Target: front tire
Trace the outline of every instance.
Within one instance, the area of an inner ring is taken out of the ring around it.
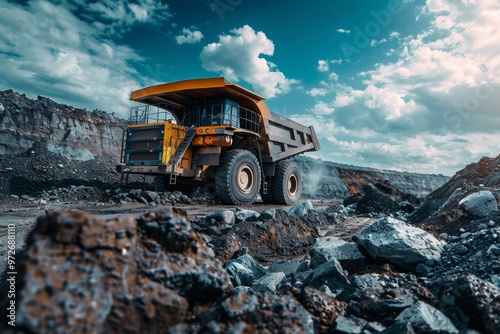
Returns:
[[[261,172],[258,160],[253,153],[246,150],[236,149],[227,152],[222,158],[222,162],[217,169],[216,176],[216,190],[223,203],[227,204],[242,205],[252,204],[259,192],[261,181]]]
[[[290,205],[297,203],[300,198],[302,189],[302,182],[300,173],[297,164],[292,161],[282,161],[277,164],[273,181],[272,190],[275,204]]]

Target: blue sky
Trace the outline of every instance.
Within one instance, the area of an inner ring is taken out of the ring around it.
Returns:
[[[452,175],[456,171],[486,155],[499,155],[500,102],[500,3],[496,0],[357,0],[280,1],[246,0],[146,0],[124,1],[43,0],[15,1],[0,0],[0,89],[13,89],[32,97],[42,95],[78,107],[90,109],[99,108],[125,117],[132,103],[128,100],[130,91],[149,85],[192,78],[222,76],[266,97],[271,110],[316,128],[323,149],[310,156],[337,162],[379,168]]]

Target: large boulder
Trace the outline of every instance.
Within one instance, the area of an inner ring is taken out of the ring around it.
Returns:
[[[411,323],[412,327],[417,330],[418,333],[441,334],[454,334],[459,332],[452,322],[439,310],[421,301],[419,301],[402,312],[396,317],[396,322],[405,323]]]
[[[307,214],[308,212],[309,211],[313,209],[313,206],[310,200],[305,201],[307,202],[299,203],[297,204],[288,211],[288,215],[294,217],[301,217]]]
[[[247,221],[254,221],[259,219],[259,213],[255,211],[238,208],[237,208],[235,214],[234,212],[234,216],[236,220],[236,222]]]
[[[358,239],[358,245],[366,250],[369,255],[376,259],[380,259],[388,261],[408,270],[414,271],[417,265],[426,261],[439,259],[443,248],[440,242],[430,234],[422,229],[410,226],[401,221],[389,217],[385,217],[375,222],[362,231]]]
[[[339,293],[349,285],[349,282],[339,262],[335,258],[331,258],[328,262],[322,264],[314,270],[308,275],[304,281],[304,286],[310,286],[316,289],[320,289],[324,285],[328,286],[328,287],[332,292]]]
[[[311,268],[315,268],[333,258],[337,259],[342,267],[350,273],[353,273],[362,270],[364,267],[364,257],[360,252],[356,244],[347,242],[339,238],[333,237],[322,237],[316,239],[315,243],[309,253],[311,257]]]
[[[276,292],[276,288],[279,283],[285,278],[285,274],[282,272],[272,272],[267,274],[259,279],[253,282],[251,288],[256,291],[265,292]]]
[[[491,192],[492,191],[484,190],[469,195],[462,199],[458,204],[473,215],[479,217],[485,217],[494,212],[498,210],[496,200],[494,196]]]
[[[351,278],[350,283],[351,283],[337,298],[342,301],[354,300],[358,300],[364,291],[368,289],[381,290],[385,287],[380,283],[380,275],[376,274],[364,274],[366,275],[355,276]]]
[[[283,272],[286,276],[290,276],[293,273],[297,272],[300,266],[301,266],[301,262],[299,261],[278,261],[269,266],[268,271],[269,272]]]
[[[201,236],[193,232],[188,222],[169,207],[158,211],[144,214],[140,218],[124,217],[107,220],[102,220],[81,211],[54,212],[38,219],[36,227],[28,237],[26,250],[16,260],[16,328],[22,328],[27,332],[39,333],[88,332],[100,333],[147,332],[158,332],[173,325],[184,322],[188,313],[194,308],[216,302],[232,290],[231,280]],[[0,303],[3,309],[8,302],[7,294],[2,293]]]
[[[267,272],[265,268],[253,259],[252,255],[246,254],[234,259],[229,261],[225,264],[224,268],[229,274],[232,282],[234,286],[251,286],[254,281],[264,276]]]

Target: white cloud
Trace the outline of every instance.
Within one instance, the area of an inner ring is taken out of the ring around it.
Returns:
[[[308,94],[314,97],[323,96],[325,96],[331,93],[335,90],[335,86],[332,84],[321,80],[320,85],[322,87],[317,87],[307,91],[307,95]]]
[[[197,30],[192,30],[187,28],[183,28],[182,30],[182,34],[179,35],[175,37],[177,43],[180,44],[194,44],[200,42],[203,37],[204,37],[201,31]]]
[[[346,30],[341,28],[336,30],[338,33],[343,33],[348,34],[352,31],[350,30]]]
[[[383,38],[384,39],[378,40],[372,39],[370,43],[370,46],[374,47],[374,46],[385,43],[386,41],[387,43],[387,39]]]
[[[313,113],[313,114],[320,115],[328,115],[334,112],[334,108],[333,108],[324,102],[320,101],[314,107],[314,108],[309,111]]]
[[[158,10],[164,13],[166,6],[147,0],[130,3],[123,1],[92,2],[86,10],[84,1],[65,1],[60,5],[44,0],[31,0],[25,6],[0,0],[0,62],[5,65],[0,67],[0,86],[17,90],[33,96],[44,95],[76,107],[97,108],[127,116],[130,104],[129,92],[140,87],[139,81],[148,81],[139,75],[130,63],[143,60],[134,50],[127,46],[111,41],[113,31],[117,34],[124,29],[125,24],[142,24],[159,15]]]
[[[337,73],[333,72],[332,71],[329,75],[329,77],[328,77],[330,81],[339,81],[339,75]]]
[[[274,53],[274,43],[262,32],[256,32],[251,26],[246,25],[240,28],[231,30],[229,35],[220,35],[218,42],[209,44],[204,47],[200,55],[203,68],[208,71],[221,73],[227,80],[234,81],[242,79],[252,85],[255,90],[267,98],[271,98],[289,92],[292,85],[299,83],[298,80],[286,78],[282,72],[276,69],[276,65],[259,56],[262,55],[272,56]]]
[[[392,39],[398,38],[400,37],[400,33],[396,31],[392,31],[389,35],[389,38]]]
[[[334,60],[330,60],[330,63],[335,64],[341,64],[343,60],[341,59],[336,59]]]
[[[319,72],[328,72],[329,70],[329,68],[328,61],[324,60],[318,60],[318,64],[317,69]]]

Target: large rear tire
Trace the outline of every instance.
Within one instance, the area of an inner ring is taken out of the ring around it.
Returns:
[[[217,169],[216,176],[216,190],[223,203],[227,204],[242,205],[252,204],[259,192],[261,181],[261,172],[258,160],[253,153],[246,150],[236,149],[227,152],[221,159],[221,163]]]
[[[275,176],[273,177],[272,188],[273,197],[276,204],[289,205],[297,203],[300,198],[302,189],[302,182],[300,173],[297,164],[292,161],[283,161],[276,164]]]

